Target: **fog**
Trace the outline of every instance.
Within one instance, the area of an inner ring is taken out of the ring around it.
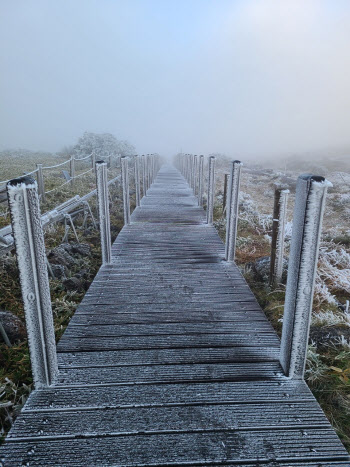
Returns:
[[[350,113],[350,2],[346,0],[239,0],[235,1],[189,0],[62,0],[53,2],[49,0],[0,0],[0,32],[1,40],[0,63],[0,148],[21,147],[36,150],[58,151],[65,145],[73,144],[84,131],[109,132],[134,144],[139,153],[158,152],[169,156],[179,151],[201,153],[219,152],[244,155],[275,154],[350,147],[349,117]]]

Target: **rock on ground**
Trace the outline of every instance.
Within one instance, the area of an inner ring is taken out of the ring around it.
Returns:
[[[22,320],[12,313],[4,310],[0,310],[0,320],[9,339],[11,343],[12,343],[18,340],[22,340],[26,338],[26,330],[25,325]],[[0,335],[0,341],[3,341],[1,334]]]
[[[62,246],[58,246],[51,250],[48,254],[48,259],[50,263],[54,264],[58,264],[66,267],[70,267],[74,265],[76,261]]]

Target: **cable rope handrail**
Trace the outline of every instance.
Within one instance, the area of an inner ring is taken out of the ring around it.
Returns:
[[[5,184],[6,184],[11,180],[14,178],[17,178],[22,177],[20,176],[16,177],[14,177],[10,179],[2,181],[0,181],[0,185]],[[28,173],[24,173],[24,175],[21,176],[28,176],[36,173],[37,173],[39,169],[35,169],[34,171]]]
[[[92,154],[89,155],[83,158],[77,158],[73,157],[74,160],[77,161],[83,161],[93,156],[92,155]]]
[[[42,169],[51,169],[59,167],[64,165],[70,162],[72,160],[70,159],[67,160],[61,163],[51,166],[43,166]]]
[[[62,184],[50,190],[45,192],[45,195],[50,193],[72,182],[72,180],[74,180],[78,178],[87,174],[88,173],[93,171],[93,168],[92,168],[88,170],[71,178]]]

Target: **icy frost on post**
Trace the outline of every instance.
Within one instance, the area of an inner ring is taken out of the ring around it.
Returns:
[[[146,196],[147,189],[146,182],[146,159],[145,155],[142,155],[141,162],[142,160],[142,180],[143,192],[143,196]]]
[[[111,245],[110,222],[109,206],[108,185],[107,163],[103,161],[96,161],[96,179],[98,203],[99,213],[100,231],[102,255],[102,263],[107,264],[111,262]]]
[[[41,220],[39,201],[37,190],[37,183],[30,177],[23,177],[9,181],[7,187],[13,233],[15,241],[25,315],[34,384],[36,389],[47,387],[53,383],[58,373],[55,339],[46,256]]]
[[[45,202],[45,190],[43,174],[43,164],[37,164],[37,187],[38,193],[41,197],[41,201],[44,202]]]
[[[199,206],[202,206],[203,204],[203,184],[204,164],[204,156],[200,154],[199,159],[198,179],[198,202]]]
[[[136,205],[137,207],[140,206],[140,178],[139,161],[139,157],[140,156],[136,155],[134,157],[134,173],[135,183],[136,201]]]
[[[276,285],[282,282],[284,251],[285,230],[287,214],[287,206],[289,190],[278,188],[275,191],[273,219],[271,251],[270,264],[270,285]]]
[[[294,212],[293,229],[290,254],[284,314],[280,357],[282,366],[286,374],[293,379],[303,379],[304,375],[314,287],[319,248],[320,235],[327,189],[331,184],[322,177],[305,174],[298,178]]]
[[[209,168],[208,183],[207,216],[207,223],[212,225],[213,221],[213,207],[214,203],[215,185],[215,162],[216,158],[214,156],[210,156],[209,159]]]
[[[236,160],[231,162],[231,171],[229,179],[229,184],[227,204],[226,227],[226,242],[225,246],[226,254],[226,260],[232,262],[235,258],[235,250],[237,234],[238,213],[239,201],[240,178],[241,172],[241,168],[243,164],[240,161]]]
[[[128,158],[126,157],[122,157],[121,160],[121,167],[122,183],[123,197],[124,219],[124,225],[130,224],[130,206],[129,189],[129,185],[128,162]]]

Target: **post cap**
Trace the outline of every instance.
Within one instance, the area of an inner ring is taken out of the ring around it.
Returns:
[[[34,185],[36,184],[36,180],[33,177],[29,176],[22,176],[24,177],[20,177],[12,179],[7,182],[7,186],[10,187],[14,187],[23,184],[27,186]]]

